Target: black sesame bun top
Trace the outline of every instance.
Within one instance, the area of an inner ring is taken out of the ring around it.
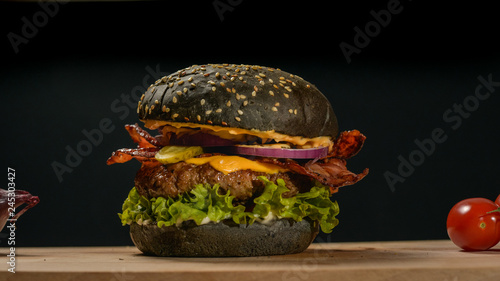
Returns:
[[[329,101],[314,85],[297,76],[278,69],[268,67],[245,65],[213,64],[191,66],[157,80],[155,84],[151,86],[141,98],[137,109],[139,117],[142,121],[153,120],[219,126],[262,131],[271,131],[292,136],[300,136],[308,138],[323,136],[335,137],[338,133],[338,126],[336,117]]]

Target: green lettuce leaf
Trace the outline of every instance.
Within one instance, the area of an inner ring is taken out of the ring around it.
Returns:
[[[330,194],[328,188],[318,183],[308,192],[298,194],[290,198],[283,198],[282,194],[289,191],[286,187],[284,181],[279,179],[275,184],[264,177],[258,178],[265,183],[265,188],[262,194],[254,199],[255,206],[251,212],[245,211],[245,207],[241,205],[233,206],[234,197],[228,192],[222,196],[218,191],[220,185],[199,184],[194,186],[193,190],[174,199],[161,197],[148,199],[140,195],[134,187],[130,192],[122,207],[122,213],[118,214],[123,225],[135,222],[140,224],[156,222],[159,227],[165,226],[178,225],[185,221],[192,220],[198,225],[210,222],[219,222],[223,220],[230,219],[239,224],[251,224],[256,221],[265,221],[275,218],[289,218],[298,222],[306,217],[319,221],[321,230],[329,234],[338,223],[337,216],[339,212],[338,203],[330,201]]]

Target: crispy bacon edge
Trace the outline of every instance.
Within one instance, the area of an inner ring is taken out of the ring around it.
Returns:
[[[125,128],[134,142],[138,144],[137,148],[133,149],[127,149],[125,148],[114,151],[107,161],[107,165],[111,165],[117,163],[124,163],[129,161],[135,158],[142,163],[154,164],[158,163],[155,158],[155,154],[160,150],[163,145],[161,143],[161,137],[155,137],[151,136],[148,132],[141,128],[137,123],[133,125],[125,125]]]
[[[263,157],[254,160],[264,163],[270,163],[284,168],[296,173],[308,176],[329,187],[331,193],[337,192],[339,187],[351,185],[363,179],[368,173],[370,169],[364,169],[362,173],[356,174],[349,171],[346,166],[346,160],[357,154],[361,149],[365,141],[366,137],[357,130],[343,131],[334,142],[332,150],[325,158],[312,160],[303,164],[291,159],[267,158]],[[106,161],[108,165],[127,162],[134,158],[144,164],[153,165],[159,165],[154,156],[162,148],[162,136],[152,137],[145,129],[140,128],[138,124],[126,125],[125,128],[134,142],[138,144],[138,147],[134,149],[120,149],[112,153],[111,157]],[[199,157],[205,157],[211,154],[205,154]]]

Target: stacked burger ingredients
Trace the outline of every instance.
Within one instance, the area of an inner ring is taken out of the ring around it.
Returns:
[[[123,224],[130,224],[133,242],[146,254],[165,256],[244,256],[286,254],[304,251],[318,233],[318,227],[328,234],[337,224],[338,205],[329,198],[342,186],[352,185],[368,174],[368,168],[357,175],[346,168],[346,160],[358,153],[366,138],[357,130],[339,132],[336,116],[328,99],[313,85],[298,76],[274,68],[248,65],[218,64],[190,66],[157,80],[140,99],[137,110],[139,118],[147,129],[156,130],[155,136],[136,124],[124,126],[138,147],[116,150],[108,160],[107,164],[124,163],[134,158],[143,164],[135,176],[135,186],[130,192],[119,215]]]

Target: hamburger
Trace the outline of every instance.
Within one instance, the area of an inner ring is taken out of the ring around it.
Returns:
[[[218,64],[192,65],[161,78],[148,88],[138,103],[137,112],[147,131],[137,124],[124,126],[137,147],[120,149],[112,153],[106,164],[123,163],[135,158],[142,163],[119,216],[123,225],[130,225],[130,234],[134,243],[144,254],[160,256],[254,256],[298,253],[306,249],[320,231],[329,233],[338,223],[339,204],[329,198],[342,186],[352,185],[367,175],[368,168],[357,175],[346,168],[346,160],[359,152],[366,138],[357,130],[339,132],[336,116],[328,99],[312,84],[297,76],[275,68],[251,65]]]

